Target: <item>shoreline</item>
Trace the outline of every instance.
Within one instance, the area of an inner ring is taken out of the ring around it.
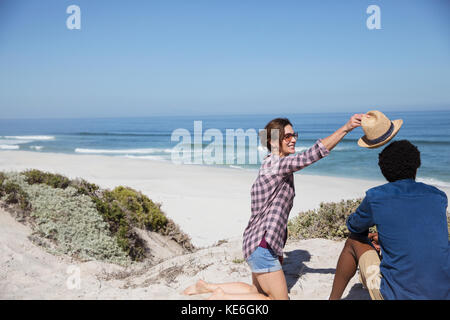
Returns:
[[[160,155],[144,155],[144,156],[125,154],[117,154],[113,153],[109,154],[91,153],[80,153],[74,152],[70,153],[66,152],[41,151],[43,147],[41,146],[32,146],[34,150],[21,150],[13,148],[6,148],[2,149],[0,145],[0,154],[4,152],[17,152],[57,155],[86,156],[94,156],[131,159],[143,160],[151,162],[168,163],[173,164],[171,160],[162,158]],[[232,170],[240,170],[250,172],[258,172],[259,166],[254,168],[250,167],[243,167],[242,164],[224,164],[220,165],[216,164],[202,164],[192,163],[190,164],[181,164],[187,167],[193,166]],[[419,170],[419,175],[416,180],[423,183],[430,184],[438,188],[450,188],[450,181],[444,181],[434,177],[421,177]],[[307,172],[306,175],[342,179],[348,178],[347,176],[334,173],[323,173],[315,171],[311,173]],[[386,182],[380,173],[378,177],[368,176],[363,176],[353,177],[352,179],[371,181],[381,184]],[[300,150],[295,153],[301,152]],[[300,173],[294,173],[297,175]]]
[[[198,247],[210,246],[221,240],[242,236],[251,214],[251,204],[250,189],[257,175],[257,171],[223,168],[211,166],[175,164],[168,162],[99,155],[77,155],[58,153],[44,153],[28,151],[1,151],[0,156],[0,171],[21,171],[32,168],[61,174],[71,178],[82,178],[103,188],[112,189],[120,185],[128,186],[141,192],[149,197],[152,201],[161,203],[161,210],[185,231],[190,237],[193,244]],[[319,207],[320,202],[332,202],[363,197],[366,190],[387,182],[379,180],[369,180],[304,174],[300,172],[295,177],[296,195],[290,217],[296,216],[299,212]],[[450,188],[438,187],[449,196]]]

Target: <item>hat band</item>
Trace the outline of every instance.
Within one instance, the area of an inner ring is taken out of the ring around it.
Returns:
[[[362,139],[365,143],[369,145],[373,145],[381,142],[387,139],[392,133],[394,129],[394,125],[391,120],[391,124],[390,127],[386,133],[379,137],[375,139],[369,139],[365,136],[362,137]]]

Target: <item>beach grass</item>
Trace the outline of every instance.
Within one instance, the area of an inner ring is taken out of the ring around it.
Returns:
[[[309,210],[304,212],[300,212],[297,216],[288,221],[288,238],[293,239],[298,239],[321,238],[333,240],[339,240],[346,239],[350,233],[346,225],[346,221],[349,215],[353,213],[357,209],[363,199],[361,198],[350,200],[342,200],[339,202],[321,202],[319,209]],[[450,214],[447,210],[447,225],[450,239]],[[377,232],[376,227],[369,228],[369,232]]]
[[[289,238],[294,239],[323,238],[328,239],[342,239],[347,238],[350,233],[346,226],[346,220],[349,215],[355,211],[361,202],[362,198],[351,200],[343,200],[339,202],[320,203],[320,207],[317,209],[301,212],[295,217],[288,221],[288,234]]]
[[[118,186],[112,190],[102,189],[98,186],[81,179],[72,180],[62,175],[33,169],[20,172],[0,172],[0,198],[6,208],[14,212],[14,216],[29,223],[34,231],[32,239],[53,253],[62,253],[84,260],[100,260],[120,264],[128,264],[133,261],[143,261],[152,249],[147,247],[134,228],[156,232],[175,241],[186,251],[193,251],[195,248],[190,241],[190,237],[181,230],[177,224],[166,216],[161,210],[160,204],[156,203],[140,192],[125,186]]]

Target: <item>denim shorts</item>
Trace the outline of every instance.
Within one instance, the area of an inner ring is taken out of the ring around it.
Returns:
[[[261,247],[257,247],[257,249],[251,254],[247,260],[247,262],[251,269],[252,273],[257,273],[274,272],[282,269],[282,267],[278,258],[278,257],[273,250]]]

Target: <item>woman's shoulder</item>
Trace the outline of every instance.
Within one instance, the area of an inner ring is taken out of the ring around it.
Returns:
[[[279,158],[275,157],[271,154],[269,154],[264,157],[263,161],[259,170],[259,176],[268,176],[276,175],[278,174],[279,164]]]

